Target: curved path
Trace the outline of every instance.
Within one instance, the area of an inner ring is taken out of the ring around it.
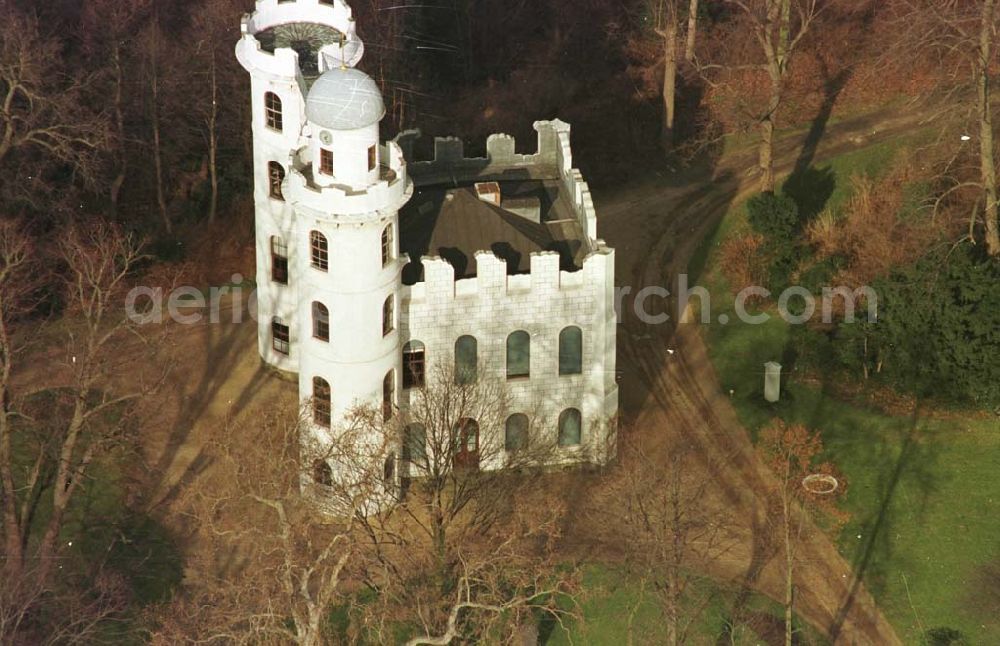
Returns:
[[[619,329],[619,368],[622,374],[623,414],[633,419],[640,441],[682,442],[692,446],[704,465],[728,465],[713,469],[714,498],[733,522],[738,543],[725,557],[706,564],[711,574],[723,580],[734,581],[779,600],[783,598],[783,568],[777,555],[780,545],[769,539],[766,495],[774,478],[758,458],[746,429],[741,426],[727,396],[722,393],[700,331],[692,323],[675,325],[676,301],[666,304],[672,321],[656,326],[637,321],[626,297]],[[757,180],[744,172],[755,165],[755,149],[724,157],[712,172],[691,170],[622,190],[618,195],[596,195],[603,236],[616,250],[618,284],[631,286],[633,294],[646,285],[660,285],[675,290],[677,273],[684,272],[702,240],[716,228],[732,203],[755,192]],[[796,572],[796,614],[839,644],[877,645],[902,643],[834,545],[817,530],[800,550]],[[892,118],[869,116],[850,119],[829,127],[816,151],[818,161],[910,132],[920,126],[918,116],[903,115]],[[791,134],[780,141],[776,153],[780,172],[789,172],[803,144],[804,135]]]

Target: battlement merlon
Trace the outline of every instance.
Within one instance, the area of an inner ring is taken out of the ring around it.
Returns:
[[[408,297],[414,301],[445,301],[466,297],[474,297],[498,299],[530,293],[533,298],[557,297],[570,292],[591,292],[602,300],[614,291],[614,250],[606,246],[602,240],[598,240],[593,251],[585,257],[582,269],[572,272],[561,270],[559,253],[551,251],[530,253],[530,269],[528,273],[507,275],[507,262],[489,251],[479,251],[475,254],[477,273],[475,277],[456,280],[453,266],[448,261],[436,256],[424,256],[421,260],[425,279],[408,287]]]
[[[521,179],[560,180],[573,205],[576,216],[589,241],[597,239],[597,217],[589,187],[579,170],[573,167],[571,144],[571,126],[560,120],[534,122],[533,126],[538,134],[536,152],[532,154],[517,154],[515,137],[505,134],[494,134],[487,138],[487,157],[464,157],[464,144],[460,139],[453,137],[434,137],[434,157],[430,160],[416,160],[414,153],[414,143],[421,135],[420,130],[406,130],[393,139],[400,146],[409,165],[410,176],[416,186],[475,181],[502,181],[506,179]]]

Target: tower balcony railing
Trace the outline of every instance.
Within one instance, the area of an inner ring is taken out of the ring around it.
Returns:
[[[412,192],[412,185],[408,177],[406,162],[401,149],[395,142],[387,142],[381,149],[381,162],[378,180],[368,186],[361,188],[335,183],[328,186],[319,186],[315,181],[312,163],[306,161],[309,152],[304,148],[298,155],[287,178],[286,195],[295,206],[308,208],[317,215],[356,216],[365,216],[377,211],[399,209],[409,198]]]

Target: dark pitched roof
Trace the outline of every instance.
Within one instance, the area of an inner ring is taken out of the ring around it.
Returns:
[[[401,251],[409,254],[412,263],[404,269],[403,281],[409,285],[422,279],[422,267],[419,261],[422,256],[440,256],[454,266],[456,279],[476,276],[475,251],[490,251],[507,262],[508,274],[525,273],[530,270],[530,253],[549,250],[559,251],[563,258],[564,268],[574,269],[573,257],[576,250],[569,242],[559,238],[560,228],[535,222],[478,198],[472,185],[458,188],[439,188],[426,190],[414,197],[401,214]]]

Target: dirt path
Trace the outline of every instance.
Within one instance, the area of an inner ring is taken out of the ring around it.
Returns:
[[[622,391],[624,414],[636,419],[637,432],[648,439],[661,438],[694,446],[707,464],[728,465],[712,474],[718,489],[712,497],[728,511],[740,537],[737,548],[710,565],[713,575],[780,600],[783,594],[783,570],[767,530],[767,507],[762,492],[769,490],[773,477],[757,458],[750,439],[720,387],[697,325],[675,324],[676,302],[671,299],[665,310],[672,318],[666,325],[653,326],[640,322],[628,308],[619,329],[619,367],[625,376]],[[675,290],[677,274],[685,271],[700,242],[713,231],[732,203],[756,191],[756,179],[744,173],[755,164],[755,150],[727,157],[711,172],[695,169],[624,190],[617,195],[597,195],[602,236],[617,250],[619,285],[631,285],[634,294],[644,286],[659,285]],[[796,574],[796,613],[838,644],[900,644],[900,640],[836,548],[817,530],[803,548]],[[819,161],[912,131],[919,126],[919,114],[890,117],[869,116],[848,120],[829,127],[815,155]],[[789,172],[802,147],[804,134],[783,138],[776,152],[780,171]]]

